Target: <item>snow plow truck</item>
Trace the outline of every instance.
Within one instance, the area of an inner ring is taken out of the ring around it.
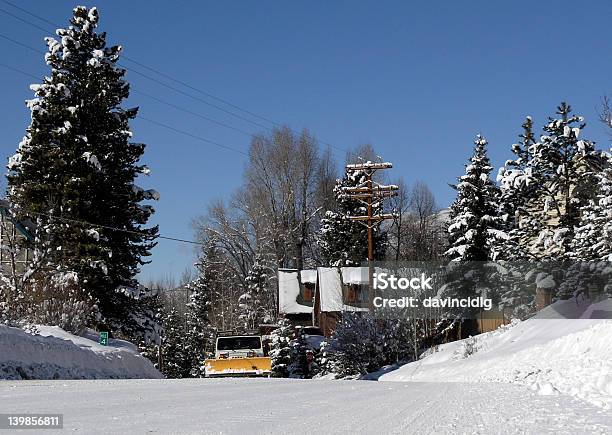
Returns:
[[[214,358],[206,359],[204,363],[205,367],[205,377],[270,376],[271,370],[271,359],[264,350],[264,345],[261,335],[251,334],[240,335],[232,334],[219,334],[216,339],[215,351]]]

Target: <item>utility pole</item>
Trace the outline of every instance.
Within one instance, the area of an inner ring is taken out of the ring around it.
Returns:
[[[388,162],[369,162],[346,165],[346,173],[365,172],[365,182],[356,187],[343,187],[344,195],[348,198],[356,200],[364,204],[367,209],[367,214],[359,216],[348,216],[349,219],[359,222],[367,227],[368,247],[369,299],[370,310],[373,311],[373,300],[375,296],[374,292],[373,283],[374,242],[373,231],[374,227],[379,225],[385,220],[394,219],[398,216],[394,213],[380,214],[374,214],[374,207],[383,200],[397,195],[399,188],[397,185],[383,185],[378,183],[373,180],[373,176],[376,171],[392,168],[392,164]]]

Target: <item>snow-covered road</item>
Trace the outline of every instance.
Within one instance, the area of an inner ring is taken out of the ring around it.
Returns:
[[[0,381],[0,413],[64,413],[64,430],[57,433],[241,433],[437,433],[612,433],[612,416],[609,412],[565,396],[541,396],[523,386],[488,383],[386,383],[366,381],[312,381],[265,379],[191,379],[185,380],[9,381]]]

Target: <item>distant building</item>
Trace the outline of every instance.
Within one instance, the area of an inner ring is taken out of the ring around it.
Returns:
[[[282,269],[278,271],[279,293],[278,297],[279,305],[279,313],[298,325],[312,325],[320,327],[325,336],[330,336],[335,328],[336,324],[344,312],[368,311],[368,271],[367,267],[321,267],[316,270],[301,270],[298,276],[298,271],[294,269]]]
[[[0,268],[3,274],[10,275],[15,274],[20,275],[24,273],[27,265],[32,257],[31,244],[34,239],[34,224],[30,221],[21,222],[14,219],[11,215],[10,210],[10,206],[7,200],[0,199]]]

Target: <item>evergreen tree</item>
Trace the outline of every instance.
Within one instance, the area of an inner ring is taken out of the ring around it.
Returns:
[[[137,109],[123,109],[120,104],[129,94],[129,85],[124,79],[125,70],[117,67],[121,46],[106,46],[106,33],[96,33],[99,17],[97,8],[75,7],[69,28],[56,30],[60,39],[46,38],[48,51],[44,57],[52,72],[41,84],[31,85],[36,97],[26,103],[31,111],[31,123],[15,155],[9,160],[8,195],[18,218],[32,217],[37,225],[35,255],[39,266],[52,266],[77,272],[79,281],[98,303],[102,323],[107,323],[116,332],[127,334],[138,329],[138,324],[130,315],[134,299],[135,277],[154,244],[158,229],[144,227],[153,211],[151,206],[139,204],[145,199],[158,199],[157,192],[137,187],[134,183],[139,174],[148,174],[148,168],[138,163],[145,145],[131,142],[129,121],[136,116]]]
[[[199,286],[206,289],[205,293],[207,298],[207,318],[212,327],[221,330],[228,330],[237,329],[241,327],[238,317],[238,300],[241,293],[240,285],[243,285],[235,269],[230,263],[231,261],[222,247],[218,247],[214,239],[207,239],[199,258],[197,265],[198,278],[196,280]]]
[[[209,316],[211,287],[209,283],[210,277],[206,275],[205,271],[201,271],[203,272],[192,282],[186,286],[190,293],[186,316],[187,332],[186,337],[188,345],[189,357],[192,360],[190,374],[195,377],[203,377],[205,374],[203,361],[214,351],[214,329],[211,324]],[[195,265],[201,270],[203,264],[199,263]]]
[[[596,196],[581,211],[581,219],[571,243],[571,250],[567,255],[573,260],[567,268],[564,279],[557,291],[557,296],[563,299],[588,294],[592,299],[599,290],[602,297],[604,293],[612,294],[612,286],[608,285],[611,274],[609,265],[612,260],[612,156],[606,153],[606,160],[602,170],[596,174],[597,182]]]
[[[501,308],[509,308],[520,317],[532,311],[534,299],[526,290],[525,276],[546,272],[565,277],[557,291],[557,296],[566,297],[582,292],[586,289],[585,280],[589,274],[584,265],[550,263],[589,255],[587,251],[597,235],[591,232],[592,225],[587,224],[575,234],[576,228],[582,221],[589,221],[593,215],[592,211],[596,174],[603,163],[595,151],[594,144],[590,141],[578,138],[585,125],[582,118],[572,114],[569,104],[561,103],[557,110],[558,118],[550,118],[539,141],[533,138],[530,118],[523,126],[525,130],[520,144],[512,147],[518,159],[506,163],[498,178],[502,186],[502,201],[507,203],[505,228],[509,239],[497,247],[498,251],[503,252],[503,258],[512,261],[531,259],[550,262],[544,267],[540,262],[531,271],[528,264],[521,265],[514,263],[505,287],[501,292]]]
[[[504,234],[499,230],[500,224],[500,219],[497,215],[499,190],[490,177],[492,168],[487,155],[487,142],[482,136],[478,135],[475,141],[475,146],[473,155],[466,166],[466,174],[460,177],[457,185],[453,186],[457,192],[457,198],[451,206],[448,230],[449,234],[449,248],[445,254],[451,261],[486,261],[492,258],[494,241]]]
[[[594,145],[591,141],[579,139],[579,135],[585,125],[582,117],[571,114],[571,107],[563,102],[558,108],[557,113],[561,118],[549,118],[550,122],[543,128],[546,134],[541,137],[541,141],[534,145],[534,153],[533,164],[536,179],[550,192],[543,200],[545,212],[551,211],[556,216],[558,223],[548,223],[540,235],[538,243],[541,252],[545,257],[566,258],[574,235],[574,228],[579,222],[581,208],[587,205],[592,193],[590,186],[595,184],[593,175],[585,166],[585,162],[594,157]]]
[[[290,377],[295,378],[303,379],[311,377],[310,368],[310,363],[308,354],[313,351],[309,345],[304,334],[304,332],[301,327],[298,326],[295,339],[291,341],[292,362],[289,368]]]
[[[175,308],[167,308],[163,316],[162,356],[162,373],[169,378],[186,378],[191,376],[192,366],[192,355],[186,339],[186,333],[183,320],[177,312]]]
[[[420,332],[416,332],[413,328],[417,323],[406,319],[382,319],[376,318],[369,314],[346,312],[343,316],[333,333],[331,338],[327,343],[323,343],[316,362],[320,367],[321,374],[333,374],[337,378],[355,378],[379,370],[383,366],[413,359],[413,348],[419,346],[416,340],[420,341]]]
[[[544,128],[544,135],[531,146],[531,159],[527,176],[517,180],[519,184],[537,186],[537,196],[527,198],[526,208],[529,218],[521,222],[522,231],[526,236],[524,249],[537,259],[565,260],[569,258],[575,229],[580,220],[580,210],[586,206],[593,197],[596,181],[593,168],[600,164],[600,159],[595,150],[593,141],[578,138],[585,125],[581,116],[572,115],[571,106],[563,102],[557,109],[558,118],[549,118],[549,122]]]
[[[277,377],[289,377],[290,373],[290,366],[292,363],[292,343],[294,336],[293,326],[287,319],[283,318],[279,320],[279,327],[272,332],[271,347],[270,353],[271,361],[272,376]]]
[[[366,208],[362,203],[346,196],[344,189],[348,187],[356,187],[364,185],[366,175],[363,171],[348,172],[342,179],[337,179],[334,194],[337,210],[327,210],[321,222],[320,234],[317,241],[322,253],[325,263],[331,266],[359,266],[368,258],[368,247],[367,228],[361,223],[349,219],[350,216],[358,216],[367,214]],[[377,225],[374,229],[375,259],[380,260],[384,258],[387,241],[387,233]],[[381,204],[377,203],[374,208],[374,214],[381,213]]]
[[[259,324],[270,322],[273,319],[270,312],[270,307],[273,302],[272,293],[270,286],[270,268],[264,262],[262,257],[258,255],[255,260],[246,278],[246,291],[240,296],[238,301],[239,319],[245,329],[250,330],[256,329]]]
[[[494,244],[494,258],[515,261],[529,258],[529,253],[523,245],[525,240],[532,240],[537,237],[538,231],[537,219],[528,209],[528,205],[538,194],[538,185],[528,182],[531,172],[531,150],[535,140],[533,130],[533,120],[528,116],[522,126],[523,130],[518,143],[512,145],[511,150],[515,158],[507,161],[504,167],[500,168],[497,178],[501,185],[500,192],[500,200],[501,228],[508,237],[497,239]]]
[[[507,272],[502,279],[503,284],[498,287],[500,300],[499,306],[505,314],[514,318],[524,318],[533,312],[535,299],[525,280],[525,274],[529,272],[531,268],[527,261],[534,258],[533,254],[527,247],[528,241],[537,239],[542,228],[542,221],[538,213],[534,213],[531,206],[540,194],[541,186],[531,181],[532,173],[532,155],[535,142],[532,117],[527,117],[522,126],[523,130],[518,143],[512,145],[511,149],[516,158],[506,161],[504,168],[500,168],[497,179],[500,183],[500,212],[502,219],[502,229],[508,237],[504,239],[500,238],[494,241],[494,259],[499,260],[506,260],[512,262],[507,264]]]
[[[142,315],[138,316],[142,319],[140,339],[138,341],[138,345],[141,355],[147,358],[159,369],[158,360],[163,332],[164,309],[160,294],[158,289],[146,289],[142,295],[137,306]]]
[[[492,168],[487,153],[487,141],[480,135],[476,136],[473,154],[466,166],[466,174],[460,177],[456,186],[457,198],[451,206],[448,230],[450,247],[445,254],[452,262],[447,268],[447,284],[441,288],[441,294],[447,297],[460,298],[483,296],[486,291],[492,297],[490,286],[487,282],[486,261],[495,260],[495,247],[505,235],[501,229],[501,221],[498,204],[499,190],[490,177]],[[461,338],[465,331],[471,331],[474,327],[474,309],[470,307],[447,311],[444,315],[445,321],[438,326],[446,331],[457,328],[458,337]]]
[[[572,243],[571,257],[575,260],[582,261],[599,261],[612,262],[612,156],[608,155],[604,169],[596,175],[597,179],[597,196],[587,204],[582,210],[582,216],[574,237]]]

